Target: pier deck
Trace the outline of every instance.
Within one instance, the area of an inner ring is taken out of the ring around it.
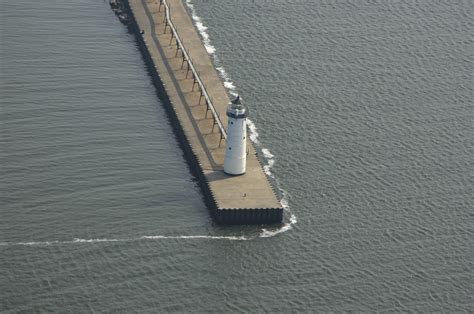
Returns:
[[[212,114],[206,111],[206,103],[200,100],[200,90],[195,86],[193,91],[193,79],[191,74],[186,78],[187,68],[181,56],[181,51],[177,53],[175,40],[171,39],[170,28],[165,32],[165,9],[159,6],[159,0],[128,0],[128,4],[134,19],[135,29],[144,55],[149,67],[154,67],[160,81],[169,100],[168,109],[177,120],[171,123],[178,123],[179,133],[184,137],[185,145],[188,149],[187,153],[192,155],[200,183],[214,216],[219,223],[236,223],[241,224],[274,223],[281,222],[283,209],[259,162],[254,147],[248,139],[247,172],[240,176],[228,176],[223,171],[224,156],[226,147],[224,139],[220,145],[221,136],[217,126],[213,126]],[[170,9],[172,21],[211,99],[223,125],[227,125],[226,109],[230,100],[209,56],[192,21],[181,0],[166,0]],[[145,31],[143,35],[138,35],[141,30]]]

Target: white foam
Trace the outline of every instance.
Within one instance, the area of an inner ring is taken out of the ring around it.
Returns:
[[[262,148],[262,153],[265,157],[266,158],[274,158],[274,155],[266,148]]]
[[[225,81],[224,83],[224,87],[231,90],[235,90],[235,86],[233,82],[229,81]]]
[[[207,52],[211,55],[215,53],[216,49],[215,48],[210,42],[209,35],[207,32],[207,27],[202,23],[201,18],[196,15],[194,10],[194,6],[188,1],[190,0],[186,1],[187,6],[189,7],[192,13],[192,19],[194,20],[196,28],[197,28],[203,40],[203,42]]]
[[[135,239],[109,239],[105,238],[95,239],[84,239],[76,238],[72,240],[58,241],[60,240],[46,241],[32,241],[28,242],[6,243],[1,243],[4,245],[13,245],[34,246],[48,246],[58,244],[67,244],[88,243],[113,242],[121,242],[132,241]]]
[[[47,245],[58,244],[64,241],[48,241],[38,242],[32,241],[30,242],[24,242],[14,243],[17,245],[32,246],[41,245]],[[71,241],[66,241],[69,243],[71,243]]]
[[[223,66],[221,66],[216,54],[216,49],[211,43],[210,37],[207,31],[208,27],[204,25],[201,18],[197,15],[195,11],[194,6],[191,2],[191,0],[186,0],[186,4],[190,10],[192,18],[197,29],[202,39],[205,48],[208,54],[212,57],[217,70],[224,81],[224,85],[230,94],[237,97],[237,92],[234,90],[236,89],[234,84],[229,78]]]
[[[250,139],[253,143],[258,144],[259,144],[259,139],[258,141],[259,134],[258,134],[256,125],[254,124],[252,120],[248,119],[247,120],[247,124],[249,131],[250,135]]]
[[[259,237],[263,238],[272,237],[285,232],[292,229],[292,223],[286,223],[282,226],[274,230],[271,230],[262,228],[262,232],[260,233]]]
[[[96,239],[83,239],[75,238],[73,241],[73,243],[91,243],[110,242],[122,242],[131,241],[134,239],[108,239],[104,238]]]
[[[158,235],[154,236],[143,236],[139,239],[202,239],[223,240],[236,240],[243,241],[252,239],[251,237],[241,236],[222,236],[200,235],[183,235],[173,236]]]
[[[255,236],[223,236],[201,235],[146,235],[141,237],[131,238],[105,238],[87,239],[75,238],[72,240],[67,240],[61,241],[57,240],[49,241],[40,241],[18,242],[0,242],[0,246],[49,246],[54,245],[77,244],[90,244],[97,243],[120,242],[128,242],[144,240],[152,240],[175,239],[189,240],[198,239],[223,240],[239,241],[243,241],[250,240],[255,238]]]
[[[204,46],[205,46],[207,52],[210,54],[214,53],[216,49],[215,48],[214,46],[205,44]]]
[[[220,66],[216,67],[216,68],[223,79],[228,80],[226,79],[230,79],[229,78],[223,66]]]

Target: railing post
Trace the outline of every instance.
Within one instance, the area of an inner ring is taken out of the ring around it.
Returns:
[[[216,122],[216,118],[214,114],[213,116],[213,126],[211,132],[212,133],[213,133],[215,125],[218,124]]]
[[[187,63],[187,67],[186,78],[188,78],[188,74],[190,70],[190,62],[188,59]]]
[[[178,53],[178,52],[181,48],[181,47],[178,42],[177,40],[176,42],[176,50],[175,57],[177,57]]]
[[[192,91],[194,91],[194,87],[197,81],[196,82],[196,78],[194,74],[193,77],[193,82]]]
[[[203,89],[201,88],[199,100],[198,105],[200,105],[202,97],[203,97]]]
[[[209,104],[206,98],[206,111],[205,118],[207,118],[208,111],[210,110]]]
[[[223,132],[222,134],[222,129],[220,133],[221,133],[219,144],[218,147],[220,147],[222,140],[224,137]]]

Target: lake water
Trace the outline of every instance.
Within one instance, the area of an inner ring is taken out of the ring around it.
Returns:
[[[133,37],[119,22],[104,0],[41,1],[3,0],[0,9],[0,97],[0,311],[100,312],[105,311],[217,312],[364,311],[473,311],[473,226],[474,192],[473,26],[471,1],[318,1],[192,0],[190,10],[205,25],[211,41],[207,45],[230,90],[240,93],[250,108],[257,148],[289,207],[286,214],[298,220],[286,232],[250,227],[218,227],[213,223],[149,77]]]

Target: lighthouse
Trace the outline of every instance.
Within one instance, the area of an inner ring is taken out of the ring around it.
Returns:
[[[226,114],[228,118],[227,137],[227,144],[224,163],[224,173],[231,175],[241,175],[245,173],[246,169],[246,135],[247,131],[246,124],[247,110],[244,105],[240,102],[240,98],[238,95],[229,105]]]

